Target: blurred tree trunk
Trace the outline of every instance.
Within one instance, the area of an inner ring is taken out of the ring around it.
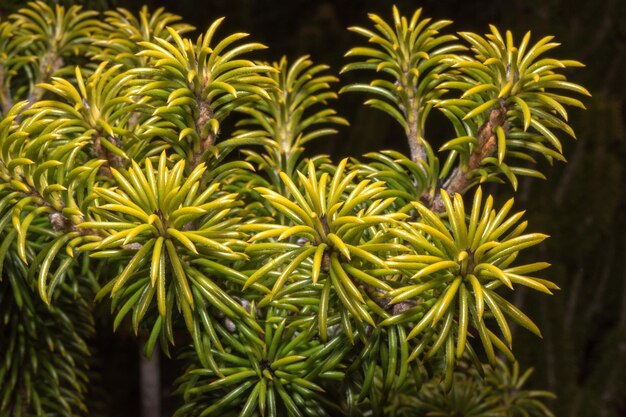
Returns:
[[[140,349],[139,355],[140,357],[140,384],[141,406],[141,417],[161,417],[161,400],[160,377],[160,370],[159,349],[155,349],[151,358],[146,358],[142,351],[144,343],[139,343]]]

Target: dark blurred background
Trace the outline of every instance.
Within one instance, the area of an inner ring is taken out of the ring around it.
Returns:
[[[544,337],[542,341],[526,331],[516,331],[514,350],[522,366],[536,368],[529,386],[554,391],[559,397],[551,405],[557,416],[576,417],[609,417],[626,416],[626,276],[625,272],[626,228],[625,169],[626,158],[624,94],[626,90],[626,0],[536,0],[480,1],[450,0],[404,1],[396,2],[403,14],[411,14],[417,7],[423,7],[425,16],[455,21],[449,31],[475,31],[484,33],[492,23],[502,30],[511,29],[518,40],[530,29],[535,40],[546,35],[555,35],[562,46],[555,51],[557,57],[581,60],[588,67],[567,73],[572,80],[588,88],[594,96],[585,100],[588,111],[571,110],[570,121],[579,138],[575,141],[564,138],[564,152],[570,163],[543,168],[549,180],[522,180],[516,197],[517,207],[526,208],[531,230],[548,233],[553,237],[541,246],[538,259],[550,261],[553,265],[545,274],[563,289],[550,298],[517,288],[512,297],[541,327]],[[356,0],[319,1],[303,0],[276,1],[268,0],[95,0],[82,2],[86,6],[102,10],[114,6],[137,10],[144,3],[152,9],[163,6],[203,31],[216,17],[227,16],[220,32],[223,36],[239,30],[250,33],[250,39],[264,43],[270,47],[259,59],[276,60],[285,54],[290,60],[308,53],[317,63],[327,63],[336,74],[346,61],[342,56],[350,47],[362,42],[361,37],[344,29],[350,25],[367,25],[367,12],[374,12],[388,19],[391,15],[392,1]],[[312,152],[331,154],[335,160],[344,156],[359,156],[368,151],[392,148],[409,152],[402,132],[387,115],[361,106],[362,96],[351,94],[340,97],[335,107],[353,126],[341,129],[341,134],[312,145]],[[106,407],[112,416],[138,416],[137,349],[132,337],[114,338],[104,328],[98,339],[106,395],[113,401]],[[435,116],[425,135],[435,147],[451,135],[450,129]],[[166,398],[164,415],[168,415],[168,388],[176,374],[175,364],[165,361],[163,380]],[[0,13],[5,15],[26,2],[1,0]],[[508,185],[489,188],[503,200],[514,194]],[[341,84],[348,83],[367,74],[349,74],[341,78]]]

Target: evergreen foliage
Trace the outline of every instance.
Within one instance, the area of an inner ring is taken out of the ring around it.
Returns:
[[[236,416],[411,415],[536,416],[551,415],[541,400],[551,394],[522,389],[529,372],[521,374],[513,354],[512,322],[541,335],[531,319],[505,297],[519,285],[550,295],[558,286],[534,274],[550,266],[544,262],[526,263],[517,256],[548,237],[528,231],[522,212],[513,212],[512,198],[499,208],[479,184],[508,181],[517,190],[518,176],[544,177],[534,164],[537,154],[550,161],[564,160],[559,134],[572,135],[566,106],[584,107],[577,97],[589,93],[566,79],[563,70],[581,63],[545,57],[556,45],[549,36],[532,43],[528,32],[517,45],[511,34],[492,27],[487,35],[443,32],[452,22],[425,19],[419,10],[407,18],[394,7],[390,22],[371,14],[372,28],[350,28],[369,42],[350,50],[344,71],[367,72],[372,78],[341,89],[371,96],[365,103],[392,116],[405,130],[411,155],[385,150],[335,163],[327,156],[303,157],[310,142],[332,134],[347,122],[330,107],[338,79],[306,56],[291,62],[259,63],[252,58],[264,45],[245,42],[246,34],[219,35],[220,18],[194,40],[184,36],[193,29],[165,11],[143,8],[137,16],[122,8],[100,14],[77,7],[49,6],[38,0],[0,23],[0,256],[1,374],[0,416],[86,415],[85,392],[89,388],[88,341],[93,332],[94,302],[109,303],[115,327],[126,326],[148,336],[144,353],[178,354],[187,371],[175,383],[182,400],[177,416]],[[427,118],[435,110],[448,118],[456,134],[435,151],[428,138]],[[464,202],[463,195],[472,189],[473,197]]]

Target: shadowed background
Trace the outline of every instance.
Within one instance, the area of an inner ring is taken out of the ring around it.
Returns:
[[[517,41],[530,29],[535,40],[546,35],[555,35],[562,46],[556,50],[557,57],[580,60],[588,66],[567,74],[572,80],[588,88],[594,97],[585,100],[588,111],[571,110],[570,122],[578,137],[578,141],[564,140],[564,153],[570,162],[543,169],[549,181],[522,180],[516,198],[518,208],[526,208],[529,230],[547,233],[553,237],[540,246],[537,260],[549,260],[553,265],[545,274],[563,289],[551,298],[518,289],[511,297],[541,327],[544,337],[542,341],[526,331],[516,331],[514,351],[522,366],[536,368],[528,387],[552,390],[559,396],[551,405],[557,416],[610,417],[626,416],[626,270],[623,255],[626,249],[626,200],[624,191],[626,152],[624,125],[624,93],[626,89],[626,2],[618,0],[591,2],[583,0],[435,1],[397,1],[402,14],[411,14],[416,7],[424,7],[423,16],[455,21],[447,30],[486,32],[490,23],[502,30],[511,29]],[[276,61],[284,54],[291,60],[308,53],[315,62],[328,64],[336,74],[347,61],[342,56],[352,46],[363,43],[361,37],[345,30],[348,26],[367,25],[367,12],[374,12],[385,18],[390,18],[392,2],[357,0],[318,1],[304,0],[275,1],[267,0],[94,0],[90,1],[58,1],[63,4],[80,3],[99,10],[120,6],[136,11],[145,3],[152,9],[163,6],[203,31],[216,17],[228,17],[218,33],[225,35],[238,31],[251,33],[250,39],[269,45],[269,49],[256,58]],[[392,148],[409,153],[402,130],[387,115],[362,106],[363,96],[356,94],[341,95],[335,107],[353,126],[342,129],[337,136],[313,143],[308,152],[331,154],[334,160],[347,156],[359,156],[369,151]],[[139,403],[137,346],[132,335],[112,336],[110,323],[104,323],[99,330],[96,343],[103,390],[95,395],[105,399],[104,416],[139,416]],[[163,359],[164,415],[170,415],[175,401],[168,391],[178,371],[176,362]],[[435,114],[427,128],[426,137],[436,149],[453,131]],[[5,16],[26,2],[1,0],[0,16]],[[514,195],[509,185],[488,188],[503,200]],[[343,86],[364,74],[351,73],[340,78]]]

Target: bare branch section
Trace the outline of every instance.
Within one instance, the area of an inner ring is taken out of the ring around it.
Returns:
[[[444,183],[443,187],[449,195],[453,195],[457,193],[463,194],[473,182],[472,176],[472,172],[476,169],[480,167],[484,159],[493,155],[497,150],[497,143],[496,128],[500,126],[506,131],[508,130],[508,123],[506,117],[507,110],[506,107],[499,107],[491,110],[487,121],[482,125],[477,134],[478,146],[471,155],[469,163],[467,167],[458,167],[451,173],[449,178]],[[431,210],[438,212],[442,212],[444,207],[440,192],[438,189],[431,201],[428,197]]]
[[[406,300],[395,304],[391,304],[392,298],[387,296],[388,292],[382,289],[373,287],[367,284],[363,284],[363,288],[372,301],[373,301],[381,308],[393,316],[398,315],[416,306],[417,302],[414,300]]]
[[[421,134],[419,130],[418,105],[415,98],[413,96],[410,101],[411,108],[407,110],[407,119],[409,123],[408,142],[412,161],[420,166],[420,161],[426,162],[426,151],[421,142]]]
[[[53,49],[48,52],[43,56],[39,67],[38,80],[39,83],[48,83],[54,74],[65,65],[62,57]],[[27,98],[29,105],[23,110],[25,110],[41,99],[45,91],[45,89],[36,84],[35,85]]]
[[[105,164],[100,167],[100,173],[105,176],[112,177],[111,168],[118,168],[123,167],[123,161],[121,156],[112,152],[103,145],[103,137],[101,134],[97,134],[94,139],[93,144],[93,153],[100,159],[106,161]],[[120,146],[119,140],[113,137],[107,137],[108,141],[114,146]]]
[[[26,98],[29,104],[21,111],[25,111],[35,103],[40,100],[45,92],[45,89],[38,85],[41,83],[46,83],[50,82],[52,76],[65,65],[63,59],[54,49],[42,56],[37,77],[30,94]],[[4,63],[0,63],[0,110],[5,114],[10,110],[14,103],[11,91],[10,84],[6,82],[7,72],[9,69],[5,68]]]
[[[194,152],[190,168],[192,169],[196,167],[201,161],[202,156],[207,149],[214,145],[216,137],[214,130],[210,128],[204,137],[202,133],[206,130],[207,124],[209,124],[213,117],[213,111],[210,105],[206,100],[199,98],[198,101],[198,115],[195,120],[196,131],[200,137],[200,141],[199,148]]]
[[[69,217],[64,214],[62,209],[55,207],[44,199],[44,197],[33,187],[29,187],[31,191],[27,194],[39,200],[37,202],[40,207],[48,207],[50,211],[48,213],[48,218],[53,230],[57,232],[66,233],[71,233],[75,232],[84,235],[98,235],[98,231],[79,227],[76,225],[84,220],[82,216],[74,216],[74,218]],[[61,203],[62,207],[66,207],[64,203]]]
[[[71,233],[75,232],[84,235],[99,235],[96,231],[78,227],[76,224],[76,219],[72,219],[62,213],[62,211],[55,208],[49,203],[43,199],[43,198],[34,188],[30,194],[40,199],[40,206],[45,207],[49,207],[51,210],[48,215],[49,222],[54,231],[64,233]],[[82,216],[79,217],[79,222],[83,220]]]

